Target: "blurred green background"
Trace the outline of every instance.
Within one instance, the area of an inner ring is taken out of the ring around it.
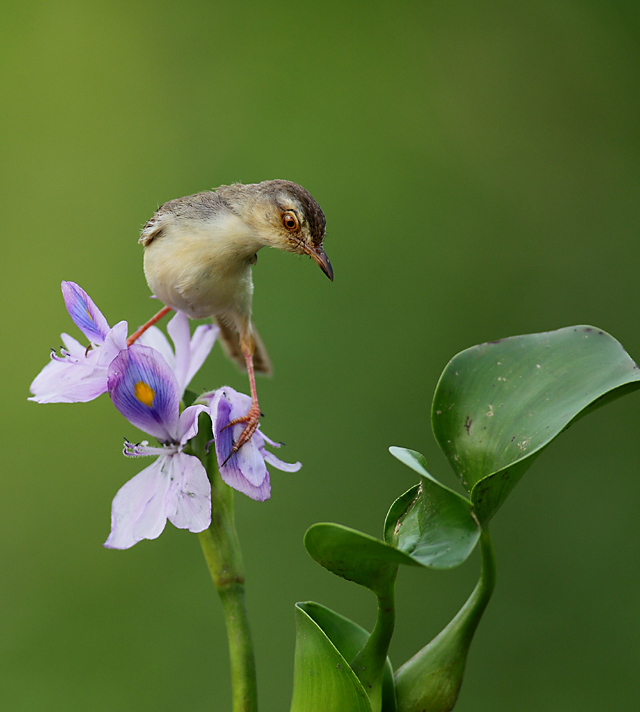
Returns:
[[[293,661],[295,601],[314,599],[369,627],[376,618],[373,596],[319,568],[303,551],[302,534],[314,521],[337,521],[379,536],[389,503],[415,481],[386,451],[393,444],[423,451],[434,475],[453,486],[455,481],[431,434],[428,411],[437,379],[448,360],[464,347],[501,337],[588,322],[610,332],[640,358],[638,286],[640,179],[640,8],[622,0],[514,2],[186,2],[38,0],[3,4],[0,41],[3,336],[4,385],[0,571],[0,701],[9,711],[225,711],[230,705],[226,645],[220,609],[195,536],[168,526],[162,537],[122,552],[104,550],[112,496],[142,465],[121,455],[122,438],[137,435],[104,397],[88,405],[38,405],[26,401],[28,386],[66,330],[77,335],[62,305],[60,280],[74,280],[87,290],[112,324],[123,318],[136,327],[156,311],[144,280],[138,232],[160,203],[228,182],[288,178],[310,189],[329,219],[326,247],[337,275],[332,285],[310,260],[264,250],[255,269],[255,320],[270,351],[276,377],[258,383],[266,434],[288,442],[283,458],[305,463],[299,474],[272,473],[273,498],[263,505],[238,496],[237,518],[246,558],[250,612],[257,648],[262,711],[288,710]],[[637,395],[616,402],[575,425],[535,463],[492,526],[499,584],[473,645],[458,707],[461,712],[633,709],[637,704],[640,655],[638,510],[640,506],[640,400]],[[402,571],[398,583],[399,617],[390,656],[397,667],[449,621],[475,584],[479,562],[477,556],[455,572]],[[216,349],[194,384],[199,388],[228,384],[247,391],[247,381]]]

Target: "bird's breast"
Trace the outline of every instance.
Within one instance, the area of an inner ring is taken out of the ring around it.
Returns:
[[[163,227],[162,233],[145,248],[144,269],[150,289],[165,304],[181,311],[193,318],[201,318],[233,312],[249,315],[251,310],[252,282],[251,277],[250,258],[261,246],[253,237],[252,231],[237,217],[232,215],[202,224],[187,224],[169,221]]]

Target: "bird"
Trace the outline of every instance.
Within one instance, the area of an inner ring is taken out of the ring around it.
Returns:
[[[163,204],[143,227],[139,240],[144,248],[144,271],[149,289],[166,306],[131,337],[129,343],[170,310],[179,311],[194,319],[213,317],[220,327],[220,337],[227,354],[248,372],[251,395],[251,405],[246,415],[229,422],[229,426],[244,422],[245,426],[226,460],[250,440],[258,426],[261,413],[255,383],[255,373],[271,373],[271,365],[265,347],[251,319],[253,291],[252,268],[256,263],[258,251],[265,246],[311,257],[329,279],[333,282],[333,268],[323,246],[326,228],[326,218],[318,203],[304,187],[287,180],[268,180],[251,184],[235,183],[169,201]]]

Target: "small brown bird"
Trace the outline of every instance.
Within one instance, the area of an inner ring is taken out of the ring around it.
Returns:
[[[257,252],[264,246],[310,256],[332,281],[334,272],[323,248],[326,222],[323,211],[307,190],[295,183],[283,180],[271,180],[255,184],[234,184],[172,200],[162,205],[144,227],[139,241],[145,247],[144,270],[150,290],[169,308],[183,312],[192,318],[214,317],[220,326],[222,340],[228,354],[248,371],[253,404],[245,416],[234,421],[246,424],[231,453],[237,452],[252,436],[259,424],[260,410],[256,391],[254,371],[270,373],[271,367],[265,348],[252,323],[251,314],[253,287],[251,268],[257,261]],[[170,310],[165,307],[143,329]]]

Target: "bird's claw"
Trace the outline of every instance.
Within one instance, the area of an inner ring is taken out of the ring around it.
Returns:
[[[240,448],[248,442],[258,428],[261,412],[258,403],[253,403],[246,415],[235,419],[229,422],[223,429],[223,430],[234,425],[242,423],[246,423],[245,427],[232,448],[230,453],[222,464],[223,467],[233,455],[240,450]]]

